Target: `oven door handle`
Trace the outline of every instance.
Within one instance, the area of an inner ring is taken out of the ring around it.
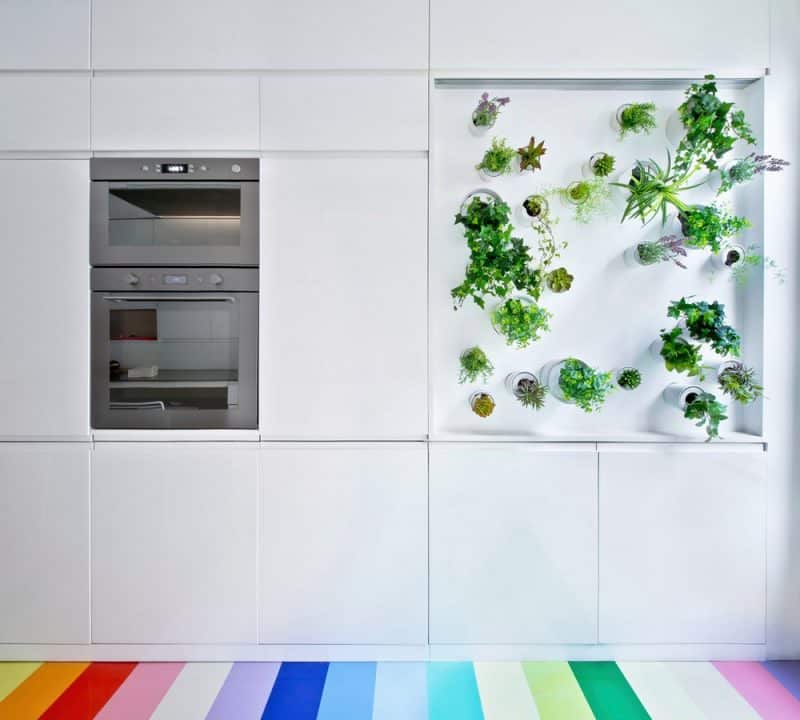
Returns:
[[[142,302],[165,301],[184,301],[207,302],[228,302],[233,303],[237,302],[236,296],[228,295],[206,295],[201,293],[189,295],[181,295],[169,293],[159,295],[113,295],[103,296],[103,301],[116,302]]]
[[[113,401],[109,403],[109,408],[112,410],[155,410],[166,411],[166,404],[162,401],[125,402],[115,402]]]

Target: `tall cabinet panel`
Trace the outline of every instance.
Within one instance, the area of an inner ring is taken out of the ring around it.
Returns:
[[[0,414],[0,438],[87,438],[89,430],[88,395],[89,276],[89,191],[88,160],[0,160],[0,254],[4,259],[6,270],[0,294],[0,325],[4,330],[0,355],[0,395],[3,399],[3,410]]]
[[[0,443],[0,605],[0,643],[88,643],[90,639],[90,527],[89,523],[90,445],[86,443]]]

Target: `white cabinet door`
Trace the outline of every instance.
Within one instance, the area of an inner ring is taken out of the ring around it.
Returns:
[[[765,531],[766,497],[765,453],[759,450],[705,448],[640,448],[602,451],[600,457],[600,643],[765,643]]]
[[[570,3],[539,3],[532,5],[524,0],[503,0],[488,5],[481,0],[431,0],[431,67],[441,69],[489,71],[503,69],[526,71],[534,75],[537,69],[584,70],[631,68],[636,70],[691,69],[718,73],[740,69],[763,71],[768,64],[769,19],[768,0],[739,3],[732,13],[729,0],[673,0],[667,9],[634,0],[620,0],[611,4],[580,0]],[[518,32],[519,23],[530,23],[531,32]],[[737,42],[733,38],[746,38],[746,42]]]
[[[93,149],[104,151],[121,150],[130,151],[187,150],[220,151],[253,150],[258,147],[258,77],[254,75],[231,76],[221,75],[122,75],[99,75],[93,79],[92,138]]]
[[[597,638],[597,478],[595,446],[536,446],[517,444],[447,444],[432,444],[430,452],[430,643],[475,644],[595,643]]]
[[[426,150],[428,146],[428,83],[426,71],[408,73],[378,73],[374,74],[352,73],[272,73],[261,77],[261,143],[264,150]]]
[[[427,637],[427,453],[424,443],[308,445],[262,445],[260,572],[260,639],[261,643],[349,644],[425,644]]]
[[[332,4],[315,0],[228,0],[223,3],[188,0],[94,0],[93,63],[99,69],[427,69],[428,29],[426,0],[340,0]]]
[[[90,639],[90,519],[89,515],[90,445],[81,443],[1,443],[0,448],[0,623],[0,643],[88,643]]]
[[[375,157],[298,156],[265,158],[262,162],[260,417],[262,436],[273,439],[423,439],[427,430],[426,347],[426,258],[427,236],[426,158],[410,156]]]
[[[54,75],[25,74],[0,75],[0,95],[3,99],[4,109],[0,116],[0,151],[89,151],[89,133],[90,81],[88,76],[60,74]]]
[[[92,512],[93,543],[92,547],[93,641],[103,643],[250,643],[256,641],[256,581],[258,444],[216,443],[98,443],[93,454]]]
[[[88,396],[89,358],[89,183],[88,160],[0,160],[0,254],[5,264],[4,280],[0,292],[0,325],[4,329],[0,357],[0,395],[3,399],[3,409],[0,413],[0,438],[38,437],[88,438],[89,428]]]
[[[0,69],[7,70],[53,69],[60,70],[89,69],[90,47],[91,0],[3,0],[0,4]]]

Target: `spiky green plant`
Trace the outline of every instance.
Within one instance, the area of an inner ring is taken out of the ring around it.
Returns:
[[[634,368],[624,368],[618,375],[617,382],[620,387],[630,390],[636,389],[642,383],[642,377],[640,371]]]
[[[719,376],[719,385],[724,394],[729,395],[738,402],[745,405],[755,402],[758,398],[763,396],[763,387],[756,381],[755,370],[737,361],[734,366],[725,369]]]
[[[539,410],[544,406],[547,388],[534,379],[524,378],[519,381],[515,390],[515,396],[523,406]]]
[[[474,383],[480,376],[484,382],[487,382],[494,370],[494,367],[485,353],[480,347],[475,346],[461,353],[460,360],[460,368],[459,383]]]
[[[481,393],[472,400],[471,406],[474,413],[480,417],[483,418],[489,417],[494,411],[496,404],[492,396],[486,393]]]
[[[529,169],[533,172],[541,168],[541,158],[547,152],[543,140],[537,145],[534,137],[532,136],[527,146],[518,148],[517,152],[520,158],[520,172]]]
[[[657,124],[655,118],[656,105],[652,102],[645,103],[633,103],[624,108],[618,115],[619,127],[620,127],[619,136],[620,140],[624,139],[627,134],[649,134],[656,128]]]
[[[592,173],[597,177],[607,177],[613,172],[616,162],[615,157],[607,153],[603,152],[596,155],[591,165]]]

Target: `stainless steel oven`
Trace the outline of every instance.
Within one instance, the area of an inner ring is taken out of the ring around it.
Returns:
[[[258,266],[259,244],[259,159],[194,158],[190,159],[96,158],[91,160],[91,265],[96,266]]]
[[[258,307],[258,269],[237,268],[180,268],[139,266],[127,268],[94,268],[91,272],[91,297],[92,427],[99,428],[206,429],[215,428],[253,429],[257,427]]]

